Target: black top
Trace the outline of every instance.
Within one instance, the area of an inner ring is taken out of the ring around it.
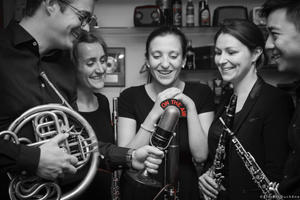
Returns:
[[[198,181],[196,172],[192,162],[192,155],[190,151],[188,137],[187,118],[179,118],[178,126],[175,131],[177,136],[178,136],[180,148],[179,156],[180,161],[179,172],[179,196],[180,199],[199,199]],[[137,131],[153,107],[155,102],[153,102],[146,92],[144,84],[140,86],[132,87],[125,90],[120,94],[119,103],[119,116],[134,119],[137,123],[136,129]],[[214,110],[213,95],[209,87],[202,84],[190,83],[186,83],[183,93],[190,97],[195,103],[198,114],[212,111]],[[130,185],[130,181],[125,187],[129,187],[125,192],[129,193],[121,196],[126,200],[129,199],[138,199],[143,197],[143,199],[153,199],[155,194],[145,194],[146,190],[138,189],[134,193],[137,184]],[[156,177],[156,179],[163,183],[163,165],[162,163],[159,173]]]
[[[60,103],[61,101],[58,97],[48,85],[44,83],[40,76],[41,71],[45,71],[48,77],[57,87],[66,100],[70,102],[74,101],[76,97],[75,82],[75,73],[74,68],[69,59],[64,55],[65,53],[61,51],[55,51],[43,56],[39,55],[39,48],[36,40],[17,23],[11,22],[8,27],[0,32],[0,92],[1,96],[0,101],[0,131],[7,129],[10,123],[28,109],[38,105],[49,103]],[[8,144],[6,141],[0,140],[0,155],[5,155],[0,157],[0,162],[1,170],[14,169],[25,169],[31,172],[35,172],[39,159],[39,150],[30,149],[24,146],[14,147],[16,145]],[[27,137],[33,139],[33,135],[29,133],[25,133]],[[3,148],[3,143],[11,147]],[[25,148],[28,152],[25,156]],[[8,153],[7,149],[12,149]]]
[[[90,124],[93,128],[97,137],[97,139],[103,142],[109,143],[113,143],[114,142],[113,137],[113,129],[111,121],[111,113],[110,111],[108,99],[103,95],[99,93],[96,94],[98,101],[99,107],[96,111],[90,112],[79,112]]]
[[[10,123],[28,109],[38,105],[49,103],[60,103],[61,101],[48,85],[44,83],[39,74],[44,70],[48,77],[57,87],[65,98],[70,102],[74,101],[76,97],[75,82],[75,73],[74,68],[68,56],[64,56],[65,52],[59,51],[53,51],[43,56],[39,55],[39,48],[36,40],[25,30],[17,23],[11,22],[6,29],[0,31],[0,92],[1,96],[0,101],[0,131],[7,129]],[[0,167],[1,171],[14,170],[25,170],[31,173],[35,173],[39,162],[40,150],[36,147],[28,147],[24,145],[16,145],[8,141],[0,140]],[[31,130],[25,128],[20,134],[32,139],[34,138]],[[2,181],[1,188],[1,195],[7,195],[7,182]],[[3,177],[1,180],[8,179]]]
[[[113,143],[113,129],[111,121],[109,105],[108,99],[103,95],[98,93],[96,94],[99,106],[97,110],[90,112],[79,112],[89,123],[92,127],[99,141]],[[101,158],[99,167],[95,177],[88,188],[80,195],[80,199],[96,199],[111,200],[111,184],[112,176],[111,171],[109,171],[105,165],[105,161]],[[78,185],[80,181],[84,178],[87,173],[89,168],[89,164],[80,169],[77,173],[70,181],[74,182],[66,187],[68,189],[73,189],[75,185]]]
[[[288,126],[293,112],[293,103],[291,97],[284,92],[270,85],[265,83],[262,79],[258,79],[247,98],[243,107],[234,118],[234,124],[232,130],[243,146],[246,151],[250,152],[269,180],[279,182],[283,176],[283,167],[289,150],[288,146],[287,137]],[[221,193],[218,199],[226,200],[225,196],[228,195],[228,199],[233,200],[247,200],[260,199],[261,192],[259,188],[253,181],[249,173],[241,159],[236,152],[236,151],[231,141],[226,151],[225,170],[225,179],[223,182],[227,193]],[[220,122],[219,117],[224,115],[225,107],[228,103],[228,99],[224,99],[220,106],[213,122],[209,130],[208,138],[209,152],[209,162],[212,163],[219,138],[223,127]]]
[[[284,176],[283,180],[280,184],[279,186],[279,190],[281,194],[289,196],[291,200],[292,199],[300,199],[300,115],[300,108],[299,104],[298,104],[292,120],[291,124],[289,128],[289,132],[288,136],[290,148],[289,156],[285,165],[284,172]],[[288,198],[286,197],[285,199],[290,199]]]

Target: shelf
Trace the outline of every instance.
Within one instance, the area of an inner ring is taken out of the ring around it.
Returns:
[[[152,31],[159,27],[101,27],[94,29],[102,34],[107,35],[122,35],[127,36],[125,35],[136,36],[146,36]],[[218,27],[180,27],[180,28],[185,34],[193,36],[199,36],[199,34],[204,35],[208,35],[210,36],[215,33],[218,29]]]

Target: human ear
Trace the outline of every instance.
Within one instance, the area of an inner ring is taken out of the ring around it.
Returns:
[[[59,6],[57,1],[53,0],[44,0],[43,2],[45,10],[48,15],[50,15],[56,11],[58,9],[60,9],[60,6]]]
[[[257,61],[262,54],[263,53],[263,49],[260,47],[256,47],[252,53],[252,61],[253,63],[257,62]]]

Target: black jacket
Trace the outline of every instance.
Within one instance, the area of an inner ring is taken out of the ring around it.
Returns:
[[[266,83],[260,77],[252,89],[241,111],[236,113],[233,130],[239,140],[246,150],[252,154],[256,161],[263,171],[271,181],[280,181],[283,176],[283,167],[288,154],[288,146],[287,135],[288,127],[293,111],[293,103],[290,97],[284,92]],[[249,200],[260,199],[261,191],[252,179],[244,164],[236,152],[232,142],[230,142],[225,165],[225,177],[224,184],[227,190],[226,195],[229,200]],[[225,100],[223,105],[220,106],[220,111],[216,113],[216,118],[211,127],[209,133],[209,139],[210,157],[214,154],[215,149],[217,145],[218,137],[214,132],[220,124],[218,118],[223,114],[225,106],[229,100]]]

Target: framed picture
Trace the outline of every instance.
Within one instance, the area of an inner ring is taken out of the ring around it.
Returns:
[[[107,62],[107,68],[106,73],[105,86],[108,87],[120,87],[125,86],[125,48],[123,47],[110,47],[108,48],[107,49],[107,57],[108,55]]]

